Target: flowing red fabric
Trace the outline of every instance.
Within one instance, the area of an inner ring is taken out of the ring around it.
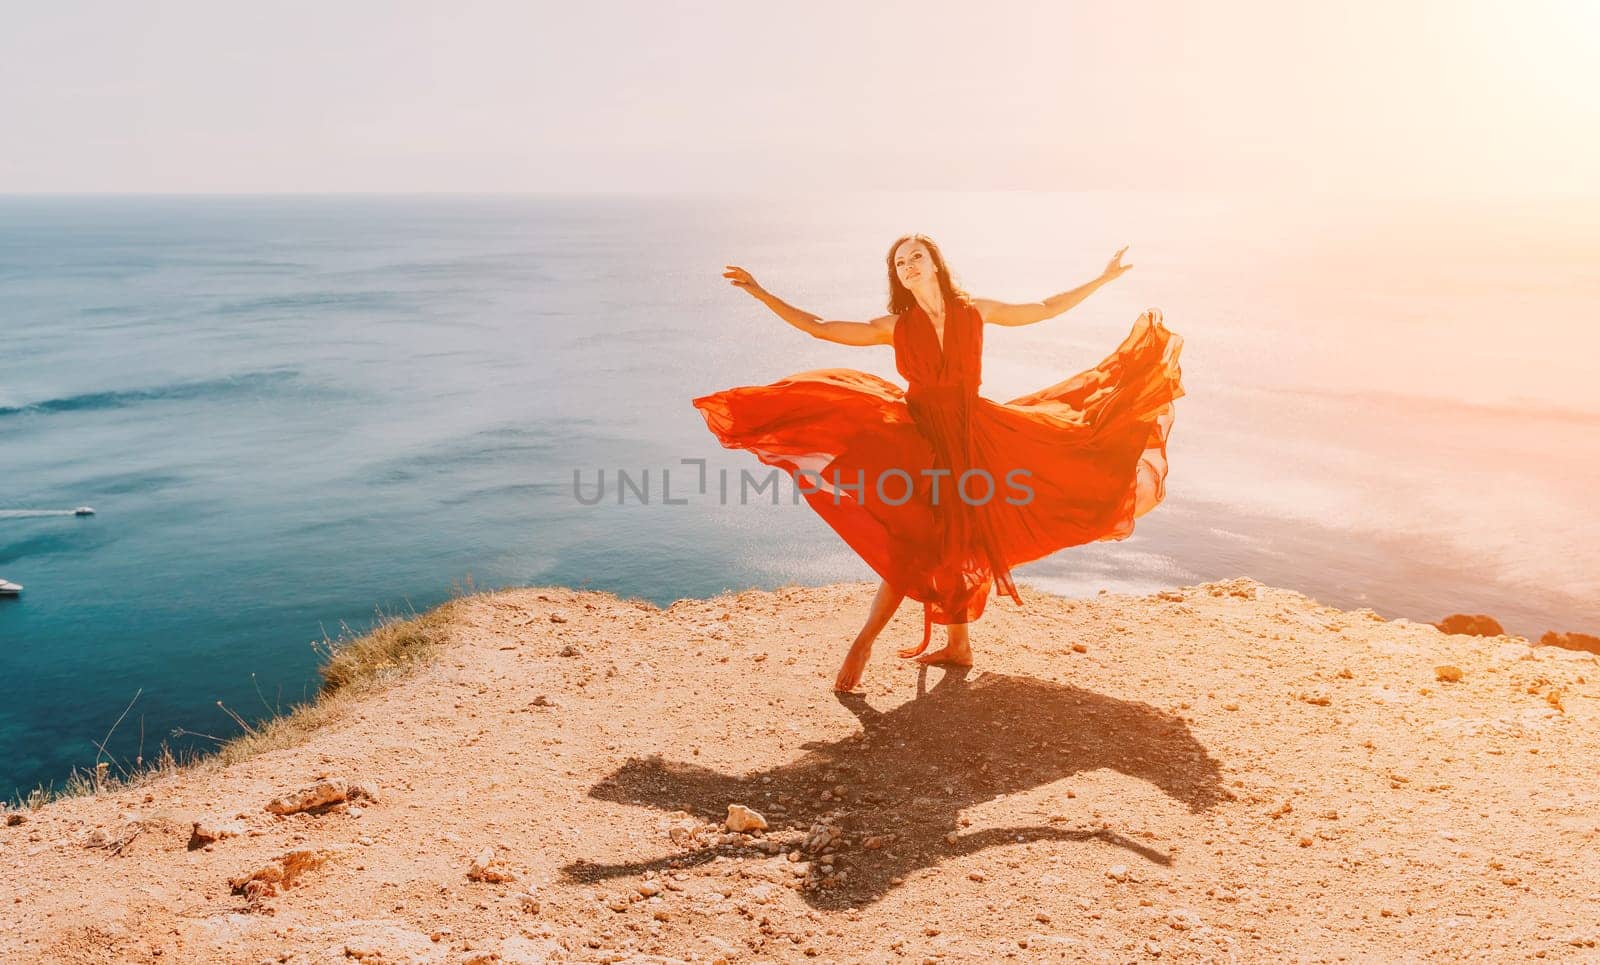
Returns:
[[[970,301],[947,305],[944,344],[920,306],[897,317],[893,338],[896,368],[908,383],[905,390],[877,376],[845,368],[804,371],[768,385],[735,387],[692,400],[724,448],[743,449],[794,477],[807,502],[892,588],[924,604],[924,634],[917,653],[928,647],[932,625],[967,623],[979,619],[992,590],[1022,603],[1009,570],[1067,547],[1132,535],[1135,521],[1165,497],[1166,444],[1173,420],[1173,401],[1184,394],[1179,365],[1182,338],[1164,328],[1159,309],[1141,315],[1124,341],[1099,364],[1062,382],[1002,404],[979,395],[984,322]]]

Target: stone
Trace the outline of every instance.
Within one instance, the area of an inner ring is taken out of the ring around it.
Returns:
[[[1500,623],[1486,614],[1463,614],[1457,613],[1448,616],[1432,625],[1443,633],[1450,634],[1482,636],[1503,636],[1505,632]]]
[[[238,836],[245,832],[244,826],[236,822],[220,823],[209,820],[201,820],[192,823],[190,839],[188,845],[190,850],[230,837]]]
[[[758,830],[763,831],[768,829],[769,825],[763,815],[741,804],[728,804],[725,825],[730,832],[745,833]]]
[[[378,798],[377,784],[356,784],[341,778],[334,777],[320,779],[313,783],[288,794],[273,798],[265,807],[270,814],[287,815],[323,809],[336,804],[357,800],[367,800],[377,804]]]
[[[828,827],[819,824],[814,826],[802,844],[801,850],[806,853],[816,853],[827,847],[833,839],[833,832]]]
[[[516,880],[516,875],[497,861],[493,847],[485,847],[469,866],[466,875],[469,880],[490,883],[508,883]]]
[[[285,853],[253,871],[230,879],[229,886],[233,893],[243,895],[253,905],[291,887],[305,874],[320,867],[334,856],[334,852],[326,849],[297,849]]]
[[[1549,646],[1585,652],[1600,655],[1600,637],[1578,632],[1559,633],[1554,631],[1549,631],[1541,636],[1539,642],[1541,646]]]

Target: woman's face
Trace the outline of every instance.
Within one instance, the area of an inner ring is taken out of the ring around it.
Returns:
[[[931,255],[924,243],[913,239],[905,242],[896,250],[894,264],[900,282],[909,289],[934,280],[937,274],[937,270]]]

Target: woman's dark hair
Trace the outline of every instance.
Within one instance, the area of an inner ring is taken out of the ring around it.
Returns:
[[[888,312],[899,316],[916,305],[915,297],[900,281],[895,266],[895,254],[900,246],[909,241],[917,241],[925,246],[936,267],[940,289],[947,304],[969,301],[965,292],[956,287],[939,246],[930,238],[921,234],[913,234],[900,237],[891,245],[886,258],[889,288]]]

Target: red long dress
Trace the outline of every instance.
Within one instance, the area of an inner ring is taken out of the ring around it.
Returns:
[[[1173,419],[1173,401],[1184,394],[1178,361],[1183,339],[1164,327],[1159,309],[1142,314],[1120,346],[1096,366],[1043,390],[1001,404],[979,395],[984,321],[968,300],[947,304],[943,347],[929,318],[918,306],[897,317],[893,338],[896,366],[908,389],[868,373],[840,368],[802,372],[768,385],[735,387],[692,400],[723,447],[742,449],[794,476],[809,505],[893,588],[924,604],[924,634],[916,652],[927,649],[933,625],[977,621],[992,589],[1022,604],[1009,570],[1068,546],[1129,537],[1137,519],[1165,497],[1166,443]]]

